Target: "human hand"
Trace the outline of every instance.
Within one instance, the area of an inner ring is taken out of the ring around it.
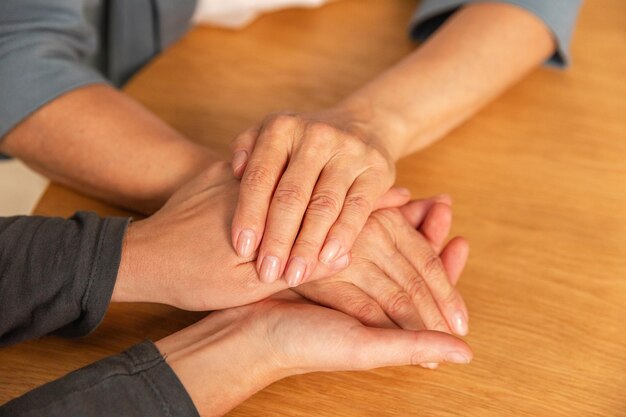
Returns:
[[[257,268],[262,281],[271,283],[284,275],[293,287],[308,279],[320,261],[328,264],[349,253],[356,239],[372,211],[379,208],[398,206],[405,203],[410,195],[407,190],[394,190],[387,194],[395,179],[395,163],[378,138],[362,129],[346,113],[336,109],[313,114],[298,114],[280,113],[269,116],[260,126],[249,130],[237,137],[233,144],[233,171],[242,181],[232,226],[232,242],[240,256],[247,258],[258,248]]]
[[[288,287],[283,280],[267,283],[259,282],[254,264],[254,256],[242,260],[227,243],[230,217],[236,202],[238,182],[233,179],[225,164],[215,165],[177,192],[159,212],[147,219],[131,224],[125,238],[121,263],[112,301],[142,301],[163,303],[190,310],[211,310],[237,306],[260,300]],[[366,286],[389,291],[394,289],[416,277],[415,271],[404,281],[389,277],[384,269],[370,267],[378,264],[377,255],[364,247],[358,256],[356,273],[341,276],[341,284],[359,287],[366,294],[373,294]],[[406,315],[408,310],[398,310],[398,314],[393,313],[400,304],[396,302],[375,311],[382,318],[375,322],[376,317],[366,317],[377,326],[385,316],[383,311],[391,311],[390,316],[399,325],[418,329],[419,313],[432,318],[424,324],[426,328],[447,331],[447,327],[441,325],[429,294],[422,291],[412,299],[425,305],[411,311],[412,318],[403,320],[396,317],[400,313]],[[362,295],[361,302],[354,297],[339,300],[334,292],[325,290],[337,283],[331,281],[326,286],[316,286],[305,294],[323,304],[332,306],[359,317],[365,310],[353,311],[355,306],[365,303],[371,305],[371,298]],[[398,250],[387,237],[395,237],[395,225],[386,224],[389,230],[374,227],[366,236],[371,236],[372,247],[390,253]],[[327,278],[349,265],[347,254],[329,266],[320,264],[311,280]],[[441,308],[444,313],[453,314],[462,302],[458,293],[452,293]],[[433,280],[447,280],[440,270]],[[403,260],[402,255],[390,259],[394,265]],[[381,297],[376,297],[383,305],[390,301]],[[369,274],[366,280],[358,276],[364,272]],[[428,208],[423,204],[417,204],[426,213]],[[405,215],[409,216],[412,211],[406,208]],[[436,220],[438,215],[426,218]],[[425,227],[433,220],[423,222]],[[430,261],[436,267],[438,262]],[[411,228],[410,233],[418,234]],[[401,262],[396,267],[403,268]]]
[[[292,375],[318,371],[364,370],[386,366],[410,365],[447,362],[465,364],[472,360],[472,352],[464,342],[450,335],[438,332],[372,328],[343,313],[314,304],[290,291],[286,291],[258,303],[213,313],[197,323],[157,342],[157,346],[188,392],[201,416],[213,416],[222,415],[262,388],[282,378]]]
[[[357,318],[364,324],[377,327],[397,327],[415,330],[428,329],[455,333],[464,337],[468,332],[468,315],[466,306],[455,286],[467,260],[469,248],[465,239],[457,236],[444,245],[451,226],[451,201],[447,195],[430,199],[414,201],[399,208],[379,210],[371,215],[352,250],[352,262],[350,267],[328,278],[308,282],[294,289],[298,293],[318,303],[338,310]]]
[[[238,181],[233,177],[227,164],[222,162],[213,165],[175,193],[159,211],[150,217],[130,224],[124,239],[121,261],[112,299],[117,302],[150,302],[163,303],[189,310],[211,310],[237,306],[260,300],[286,288],[287,284],[283,280],[272,283],[260,282],[254,264],[255,256],[240,258],[229,244],[228,231],[237,197]],[[346,256],[323,270],[323,276],[329,276],[336,270],[345,268],[348,262]]]

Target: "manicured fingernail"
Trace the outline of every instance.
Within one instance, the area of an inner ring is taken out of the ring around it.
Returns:
[[[438,363],[422,363],[421,366],[428,369],[436,369],[438,367]]]
[[[336,270],[340,270],[345,268],[349,265],[350,261],[350,257],[349,254],[345,254],[336,260],[332,262],[331,266],[330,264],[331,269]]]
[[[248,153],[244,150],[240,150],[235,153],[232,160],[233,169],[235,173],[239,174],[240,169],[241,169],[247,160],[248,156]]]
[[[293,257],[289,262],[285,275],[289,287],[294,287],[299,285],[303,280],[307,265],[306,261],[301,257]]]
[[[244,257],[250,257],[254,250],[256,242],[256,235],[254,231],[250,229],[245,229],[240,232],[238,237],[237,244],[237,251],[239,256]]]
[[[446,361],[448,362],[460,364],[466,364],[471,362],[471,358],[467,355],[465,353],[456,351],[451,351],[453,352],[448,352],[445,357]]]
[[[341,249],[341,244],[338,240],[333,238],[328,241],[323,248],[319,256],[320,261],[326,264],[330,264],[338,255]]]
[[[410,197],[411,195],[411,191],[408,189],[403,187],[399,187],[398,189],[397,187],[397,192],[402,195]]]
[[[267,283],[271,283],[277,280],[280,267],[280,262],[278,258],[274,256],[266,256],[263,261],[260,272],[260,277],[263,282]]]
[[[453,325],[455,333],[461,336],[464,336],[468,334],[468,325],[466,315],[461,311],[456,311],[453,316]]]

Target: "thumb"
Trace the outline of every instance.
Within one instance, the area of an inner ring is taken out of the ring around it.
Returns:
[[[411,193],[409,189],[401,187],[392,187],[382,196],[378,200],[375,205],[374,210],[401,206],[405,204],[409,201],[411,197]]]
[[[388,329],[361,327],[348,343],[353,343],[352,350],[348,363],[356,370],[362,370],[386,366],[415,365],[426,363],[439,363],[443,362],[465,364],[470,363],[474,355],[467,344],[454,336],[442,332],[432,331],[413,331],[397,329]]]

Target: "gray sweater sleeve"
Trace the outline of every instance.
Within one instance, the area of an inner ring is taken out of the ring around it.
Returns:
[[[95,328],[101,321],[108,307],[117,275],[121,255],[122,243],[128,220],[124,218],[100,218],[95,213],[79,212],[69,219],[32,216],[0,218],[0,346],[14,343],[52,333],[70,337],[85,335]]]
[[[548,60],[546,64],[562,67],[568,66],[570,60],[569,49],[571,39],[582,0],[497,0],[524,8],[534,14],[545,23],[552,33],[556,42],[556,50],[552,57]],[[415,39],[423,41],[427,38],[450,16],[464,4],[483,2],[485,0],[423,0],[413,17],[410,27],[411,36]]]
[[[43,105],[68,91],[89,84],[106,82],[102,75],[84,63],[97,49],[97,41],[95,29],[86,22],[83,15],[83,0],[1,0],[0,5],[0,85],[0,140],[19,122]]]
[[[148,341],[137,345],[118,355],[112,356],[73,372],[62,378],[42,386],[0,407],[0,417],[64,417],[69,416],[92,417],[98,416],[125,417],[135,416],[140,417],[199,417],[198,413],[191,399],[180,381],[153,344]]]
[[[125,218],[100,218],[95,213],[79,212],[69,219],[28,216],[0,218],[0,345],[6,345],[52,333],[68,336],[86,335],[100,323],[108,307],[118,272],[124,236],[129,220]],[[0,417],[55,416],[157,416],[198,416],[196,409],[182,384],[153,344],[145,341],[119,355],[109,357],[36,389],[0,407]]]

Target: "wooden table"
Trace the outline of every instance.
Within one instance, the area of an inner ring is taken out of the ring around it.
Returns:
[[[565,72],[542,68],[432,148],[400,161],[398,182],[423,196],[446,191],[455,197],[455,232],[467,236],[473,246],[470,262],[459,286],[471,311],[471,333],[467,339],[476,353],[470,366],[444,366],[435,372],[416,367],[399,367],[359,373],[312,374],[285,379],[260,392],[231,413],[236,416],[626,416],[626,3],[622,0],[592,0],[584,6],[573,45],[574,66]],[[347,0],[313,11],[284,11],[261,19],[240,33],[199,27],[154,62],[129,85],[125,90],[189,137],[225,151],[229,140],[270,111],[286,108],[309,110],[328,106],[399,59],[414,47],[405,37],[405,26],[416,2],[406,0]],[[154,305],[114,305],[96,333],[81,340],[43,339],[0,350],[0,402],[147,338],[156,340],[196,320],[200,315]],[[69,215],[77,209],[91,209],[103,214],[121,214],[117,210],[53,184],[35,211],[42,215]]]

